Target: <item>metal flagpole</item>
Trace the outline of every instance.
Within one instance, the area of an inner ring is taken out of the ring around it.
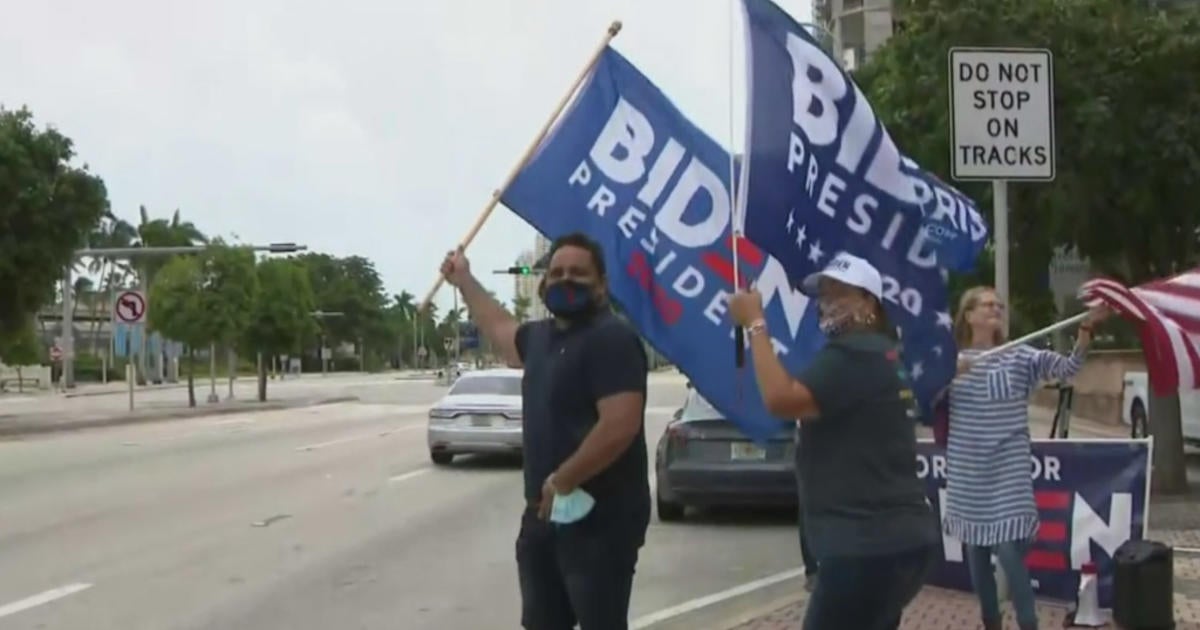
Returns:
[[[1020,338],[1013,340],[989,350],[983,352],[972,360],[976,361],[983,359],[987,357],[1002,353],[1013,348],[1057,331],[1082,322],[1087,318],[1090,312],[1084,312],[1028,334]]]
[[[738,0],[730,0],[728,51],[729,55],[728,86],[729,105],[728,109],[729,151],[729,192],[731,249],[733,276],[733,289],[735,293],[740,290],[740,276],[739,243],[741,235],[735,183],[735,125],[734,102],[735,79],[733,66],[736,41],[735,25]],[[734,335],[735,365],[741,369],[745,363],[745,332],[743,328],[734,324]],[[747,165],[743,164],[743,170]]]

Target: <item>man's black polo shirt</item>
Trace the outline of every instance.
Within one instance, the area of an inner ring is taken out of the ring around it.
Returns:
[[[648,365],[641,339],[627,323],[606,311],[586,321],[561,329],[552,318],[520,325],[516,335],[516,346],[525,369],[522,381],[524,481],[526,499],[539,501],[544,480],[575,452],[598,420],[597,400],[626,391],[646,394]],[[585,521],[633,525],[642,535],[649,520],[649,502],[648,468],[643,409],[640,428],[636,438],[611,466],[583,484],[582,488],[595,497],[596,505]]]

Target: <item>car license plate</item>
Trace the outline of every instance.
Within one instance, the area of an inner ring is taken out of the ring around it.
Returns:
[[[492,426],[492,417],[487,415],[471,415],[471,425],[477,427],[488,427]]]
[[[766,459],[766,450],[751,442],[733,442],[731,445],[731,452],[730,456],[731,460],[756,460],[760,461]]]

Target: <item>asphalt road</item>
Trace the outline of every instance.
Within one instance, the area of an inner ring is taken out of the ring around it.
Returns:
[[[402,628],[439,630],[517,628],[519,615],[513,545],[522,501],[519,463],[497,459],[462,458],[451,468],[432,468],[425,445],[425,409],[445,390],[427,382],[368,377],[317,379],[277,387],[273,392],[358,396],[362,401],[295,410],[248,413],[45,435],[0,444],[0,628],[105,630]],[[794,569],[799,562],[794,525],[787,515],[732,512],[697,517],[679,525],[652,524],[636,580],[632,616],[643,620],[666,617],[693,600]],[[685,392],[679,376],[656,376],[652,381],[648,432],[651,448]],[[120,395],[111,395],[58,405],[121,405]],[[182,396],[182,389],[146,394],[146,403]],[[6,411],[41,403],[8,401]]]

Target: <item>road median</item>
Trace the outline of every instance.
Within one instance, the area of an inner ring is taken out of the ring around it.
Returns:
[[[109,411],[73,413],[51,412],[0,416],[0,439],[6,439],[87,429],[234,414],[239,413],[283,410],[359,401],[358,396],[337,396],[261,402],[253,401],[235,401],[212,404],[203,404],[191,407],[150,408],[131,412]]]

